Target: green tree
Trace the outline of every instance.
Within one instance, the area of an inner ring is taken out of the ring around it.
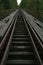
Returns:
[[[4,8],[7,9],[9,8],[9,0],[2,0],[3,5],[4,3]]]
[[[17,7],[17,3],[16,0],[9,0],[10,9],[11,8],[16,8]]]
[[[16,0],[0,0],[0,8],[8,9],[9,7],[9,9],[12,8],[17,8],[17,4]]]

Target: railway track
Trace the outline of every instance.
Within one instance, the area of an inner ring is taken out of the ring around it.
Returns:
[[[1,65],[15,65],[13,64],[17,65],[20,64],[20,65],[24,64],[31,65],[42,65],[42,61],[39,54],[37,49],[35,45],[35,42],[34,42],[30,32],[28,26],[25,21],[25,20],[22,15],[22,12],[20,11],[19,10],[18,14],[19,12],[18,17],[16,20],[11,33],[7,46],[4,54],[1,62]],[[6,61],[6,62],[5,63],[5,61]]]

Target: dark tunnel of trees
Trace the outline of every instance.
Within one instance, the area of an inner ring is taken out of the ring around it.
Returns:
[[[43,21],[43,0],[24,0],[26,1],[22,0],[21,5],[21,7],[27,9],[29,13]]]
[[[5,9],[16,8],[17,7],[17,3],[16,0],[0,0],[0,9]]]
[[[41,20],[43,21],[43,0],[22,0],[21,4],[18,6],[17,7],[17,3],[16,0],[0,0],[0,10],[3,9],[11,9],[18,8],[19,7],[24,9],[34,16],[35,16]]]

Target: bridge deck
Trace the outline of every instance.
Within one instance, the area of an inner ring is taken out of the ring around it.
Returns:
[[[42,41],[43,43],[43,23],[41,22],[37,19],[29,14],[22,10],[28,22],[29,23],[30,23],[34,30],[35,30]]]
[[[17,11],[16,11],[12,13],[8,16],[2,20],[0,22],[0,37],[3,37],[11,23]]]

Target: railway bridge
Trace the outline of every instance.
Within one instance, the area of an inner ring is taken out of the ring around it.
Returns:
[[[13,12],[8,16],[2,20],[0,22],[0,65],[16,65],[20,64],[21,65],[26,65],[24,64],[29,65],[43,65],[43,23],[42,23],[37,19],[23,10],[21,9],[20,11],[19,9]]]

